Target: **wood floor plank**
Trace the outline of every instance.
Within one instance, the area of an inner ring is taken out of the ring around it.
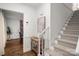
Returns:
[[[5,55],[3,56],[36,56],[36,55],[33,51],[29,51],[25,53],[23,53],[23,44],[20,43],[20,39],[14,39],[16,40],[11,40],[7,41],[5,49]]]

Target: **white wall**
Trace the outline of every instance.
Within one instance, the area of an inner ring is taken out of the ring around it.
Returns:
[[[71,10],[73,10],[73,3],[63,3],[65,6],[66,7]]]
[[[0,11],[0,55],[3,55],[4,54],[4,50],[6,38],[7,37],[3,34],[5,34],[5,29],[4,25],[5,25],[4,21],[4,17],[1,9]]]
[[[24,15],[24,23],[23,21],[24,29],[24,38],[23,43],[24,41],[23,46],[23,48],[24,52],[29,51],[31,48],[31,42],[30,38],[31,36],[35,36],[37,33],[37,18],[41,15],[39,14],[44,14],[42,15],[46,16],[46,26],[49,26],[50,28],[50,30],[49,30],[51,34],[48,34],[52,36],[49,37],[51,42],[55,42],[53,41],[58,35],[58,34],[63,26],[68,16],[71,16],[69,15],[73,12],[71,11],[66,7],[62,4],[58,4],[54,3],[50,4],[48,3],[44,4],[40,4],[42,5],[36,9],[34,9],[31,7],[26,5],[18,4],[14,3],[16,4],[11,4],[3,3],[5,4],[0,4],[0,8],[8,10],[10,10],[23,13]],[[25,22],[28,21],[28,23]]]
[[[50,32],[50,16],[51,14],[50,15],[51,11],[51,7],[50,3],[43,3],[45,4],[41,4],[39,8],[37,10],[37,19],[42,16],[45,16],[46,18],[46,27],[48,27],[49,25],[49,30],[48,31]],[[45,40],[46,38],[45,43],[45,47],[47,47],[47,49],[50,45],[51,43],[51,39],[50,34],[51,33],[47,33],[45,36]]]
[[[7,37],[7,32],[6,34],[7,26],[7,25],[5,17],[4,17],[4,21],[5,33],[6,39]],[[5,15],[4,14],[2,10],[3,16]],[[7,41],[7,39],[4,40]]]
[[[41,5],[37,10],[37,17],[38,19],[41,15],[41,14],[46,17],[46,26],[50,26],[50,12],[51,14],[50,9],[50,3],[45,3]]]
[[[6,36],[8,36],[7,33],[7,27],[9,26],[11,30],[10,40],[11,39],[15,39],[19,38],[20,26],[20,20],[24,20],[22,19],[23,17],[24,16],[20,13],[15,12],[7,10],[2,10],[2,11],[4,15],[5,22],[6,30]],[[7,38],[8,40],[8,37]]]
[[[36,11],[32,8],[31,7],[20,4],[15,4],[17,3],[11,4],[13,3],[8,4],[6,3],[2,3],[1,5],[0,3],[0,8],[8,10],[10,10],[23,13],[24,15],[24,23],[23,21],[24,29],[24,35],[23,39],[24,37],[23,43],[24,41],[23,46],[23,48],[24,52],[29,51],[31,48],[31,41],[30,43],[31,39],[30,41],[30,36],[35,35],[36,35],[36,17],[35,19],[36,14],[35,13]],[[25,22],[28,21],[28,24]]]
[[[11,30],[11,34],[10,39],[15,39],[19,38],[20,26],[20,20],[18,19],[6,19],[7,26],[9,26]]]
[[[52,38],[52,43],[53,45],[54,41],[58,35],[58,34],[63,27],[65,23],[66,20],[69,20],[67,18],[71,15],[72,11],[73,10],[68,9],[67,6],[65,6],[61,3],[62,4],[58,3],[52,3],[52,4],[51,8],[52,6],[51,13],[51,20],[52,32],[51,30],[52,34],[51,32]]]

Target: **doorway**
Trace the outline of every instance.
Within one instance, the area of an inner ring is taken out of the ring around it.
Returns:
[[[19,56],[23,54],[23,14],[18,12],[7,10],[2,9],[2,11],[4,18],[5,27],[6,35],[6,39],[5,52],[5,56]]]

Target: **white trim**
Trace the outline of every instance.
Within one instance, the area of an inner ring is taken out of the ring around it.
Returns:
[[[79,35],[78,37],[78,41],[76,47],[76,55],[78,55],[79,57]]]

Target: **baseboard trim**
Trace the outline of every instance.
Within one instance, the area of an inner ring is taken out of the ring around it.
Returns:
[[[21,38],[16,38],[14,39],[9,39],[12,40],[17,40]],[[9,41],[9,40],[8,39],[8,41]]]
[[[6,55],[2,55],[0,56],[4,56]]]

